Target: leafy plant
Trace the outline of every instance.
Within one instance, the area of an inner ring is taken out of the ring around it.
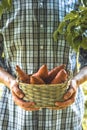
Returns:
[[[12,0],[2,0],[0,3],[0,18],[5,11],[10,11],[12,6]]]
[[[79,0],[77,1],[83,5],[83,6],[87,6],[87,0]]]
[[[77,50],[81,47],[85,49],[87,49],[87,7],[83,6],[79,6],[79,9],[78,10],[74,10],[67,14],[64,18],[62,22],[61,21],[57,29],[54,33],[53,36],[55,41],[57,41],[60,35],[62,35],[66,38],[65,39],[70,46],[76,51],[79,51]]]

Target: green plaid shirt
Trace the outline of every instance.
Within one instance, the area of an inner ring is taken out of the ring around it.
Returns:
[[[73,71],[75,70],[76,66],[76,56],[74,52],[69,47],[66,43],[63,37],[60,38],[56,44],[53,39],[53,33],[65,15],[67,13],[72,10],[75,6],[75,0],[71,1],[71,0],[64,1],[66,0],[13,0],[13,6],[11,12],[7,13],[4,14],[2,18],[2,28],[1,30],[3,35],[4,41],[4,50],[6,61],[7,67],[10,68],[12,74],[15,74],[15,66],[18,65],[27,73],[30,74],[36,72],[41,65],[46,64],[47,64],[49,70],[58,65],[62,64],[66,64],[67,68]],[[76,101],[69,107],[63,110],[55,110],[43,109],[39,111],[31,112],[26,111],[15,105],[12,99],[12,97],[10,91],[5,87],[3,87],[3,92],[2,96],[0,100],[0,130],[81,130],[81,121],[83,116],[84,102],[83,97],[83,93],[80,87],[79,88],[77,94]]]

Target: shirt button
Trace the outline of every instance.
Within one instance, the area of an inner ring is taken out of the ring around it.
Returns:
[[[40,48],[42,51],[44,47],[42,46],[40,46]]]
[[[43,28],[43,24],[40,24],[40,28]]]
[[[43,8],[43,3],[41,3],[43,2],[39,3],[39,7],[42,8]]]

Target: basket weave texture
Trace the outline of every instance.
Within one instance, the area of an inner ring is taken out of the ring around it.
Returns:
[[[56,101],[63,101],[63,96],[67,90],[68,88],[68,81],[65,82],[60,84],[45,84],[39,85],[33,84],[19,83],[19,88],[23,91],[25,95],[24,100],[26,101],[30,101],[35,102],[35,107],[45,108],[50,107],[56,107],[55,104]]]

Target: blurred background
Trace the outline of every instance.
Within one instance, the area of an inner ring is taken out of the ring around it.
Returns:
[[[83,130],[87,130],[87,82],[83,83],[85,84],[82,84],[85,96],[85,111],[83,121]]]

